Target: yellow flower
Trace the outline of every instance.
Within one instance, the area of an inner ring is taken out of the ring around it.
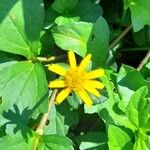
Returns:
[[[67,70],[57,64],[53,64],[48,66],[48,69],[53,72],[63,77],[63,79],[58,79],[50,82],[49,85],[50,88],[64,88],[58,94],[56,98],[56,102],[59,104],[72,92],[76,92],[80,97],[83,101],[83,102],[89,106],[91,106],[93,103],[87,92],[89,92],[96,96],[100,96],[100,95],[97,89],[103,89],[104,87],[103,83],[93,79],[100,77],[104,75],[104,70],[102,69],[97,69],[90,72],[89,72],[86,70],[87,66],[89,63],[91,58],[91,54],[88,54],[81,62],[79,66],[77,66],[76,61],[76,59],[73,51],[69,51],[68,53],[68,57],[70,66],[69,70]]]

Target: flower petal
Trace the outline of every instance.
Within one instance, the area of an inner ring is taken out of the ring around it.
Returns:
[[[49,70],[59,75],[65,76],[65,75],[67,71],[62,67],[56,64],[51,64],[53,65],[49,65],[48,68]]]
[[[88,54],[81,62],[79,66],[80,71],[81,70],[85,70],[90,61],[92,55],[90,54]]]
[[[76,68],[76,60],[75,55],[73,51],[69,51],[68,53],[68,57],[71,69],[72,68]]]
[[[90,86],[85,84],[84,87],[84,89],[96,96],[99,97],[100,95],[100,93],[94,88]]]
[[[79,90],[78,93],[80,97],[83,101],[83,102],[89,106],[91,106],[93,103],[91,99],[88,95],[86,91],[83,89],[81,90]]]
[[[103,89],[104,88],[104,84],[98,81],[94,80],[89,80],[85,82],[87,83],[86,84],[91,86],[91,87],[99,89]]]
[[[97,69],[95,70],[94,70],[90,72],[87,73],[86,76],[88,79],[92,79],[100,77],[104,75],[104,70],[102,69]]]
[[[65,88],[67,89],[64,89],[58,94],[56,98],[56,101],[59,105],[64,99],[65,101],[65,99],[69,94],[71,91],[69,88]]]
[[[49,88],[61,88],[65,87],[65,83],[64,80],[53,80],[55,81],[51,81],[49,84]]]

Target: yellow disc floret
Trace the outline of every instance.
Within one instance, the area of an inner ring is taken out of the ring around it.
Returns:
[[[85,73],[81,71],[80,71],[78,67],[74,68],[76,69],[71,69],[68,71],[67,72],[64,78],[65,84],[67,87],[74,91],[77,91],[81,89],[81,87],[82,89],[86,81]]]

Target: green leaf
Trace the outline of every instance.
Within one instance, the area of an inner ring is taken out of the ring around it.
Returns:
[[[44,23],[42,24],[44,24],[44,28],[47,29],[51,27],[54,23],[55,20],[60,14],[53,10],[51,6],[46,10],[45,11]]]
[[[140,71],[144,77],[147,81],[150,81],[150,59],[142,68]]]
[[[73,148],[71,140],[69,138],[57,135],[46,135],[44,136],[43,136],[39,144],[38,150],[73,150]]]
[[[6,53],[7,52],[0,51],[0,64],[6,62],[13,61],[13,58],[9,58]]]
[[[124,4],[125,8],[128,8],[129,7],[131,11],[131,17],[134,30],[136,32],[143,28],[144,26],[144,25],[148,24],[146,25],[150,25],[150,18],[149,14],[150,6],[150,1],[148,0],[124,0]]]
[[[72,11],[75,6],[77,5],[78,1],[79,0],[68,0],[70,1],[66,0],[55,0],[53,4],[52,3],[52,8],[59,13],[66,14],[67,14]]]
[[[0,15],[0,48],[3,52],[4,51],[25,56],[25,57],[30,58],[31,58],[34,54],[35,56],[39,54],[39,43],[40,33],[43,23],[44,11],[43,4],[42,0],[17,0],[19,1],[13,0],[1,0],[0,7],[1,12]]]
[[[92,60],[92,66],[97,67],[104,64],[108,56],[109,51],[108,53],[109,37],[109,28],[107,23],[103,17],[99,17],[99,18],[94,25],[89,39],[88,42],[88,53],[91,53],[93,57]]]
[[[71,127],[77,125],[79,121],[79,119],[78,115],[77,110],[73,109],[68,105],[67,101],[65,102],[64,102],[60,105],[52,107],[52,110],[49,116],[50,122],[44,129],[44,134],[48,135],[49,134],[58,134],[62,136],[65,136],[68,132],[69,127]]]
[[[91,107],[85,107],[85,112],[88,113],[98,113],[99,116],[105,120],[107,127],[110,124],[115,124],[120,126],[124,126],[133,130],[137,130],[136,129],[129,120],[127,116],[123,113],[121,111],[118,107],[118,103],[120,100],[120,98],[118,94],[114,92],[114,88],[113,81],[112,83],[106,75],[100,78],[105,86],[107,93],[105,93],[105,101]],[[100,96],[99,102],[100,101],[102,100]]]
[[[105,134],[101,132],[89,132],[86,134],[84,134],[77,137],[76,139],[79,146],[80,150],[91,150],[96,149],[94,150],[98,149],[96,150],[100,149],[104,149],[106,150],[108,149],[107,144],[107,138],[106,134]]]
[[[146,68],[150,70],[150,60],[145,66]]]
[[[128,105],[126,109],[126,113],[129,119],[136,128],[140,128],[145,129],[148,131],[150,131],[150,126],[149,128],[150,120],[150,98],[146,98],[147,94],[148,94],[148,90],[146,86],[142,87],[135,92],[131,98]]]
[[[50,122],[44,129],[44,134],[48,135],[49,134],[57,134],[63,136],[65,136],[67,134],[69,127],[69,126],[65,124],[65,116],[64,116],[57,111],[55,106],[53,106],[51,111],[49,115]]]
[[[43,56],[48,57],[55,56],[56,55],[56,51],[54,50],[55,44],[54,40],[50,31],[48,30],[44,31],[42,31],[41,34],[41,39],[40,40],[41,44],[41,48],[40,55]]]
[[[67,101],[65,102],[63,102],[60,106],[59,104],[56,108],[58,113],[59,113],[63,116],[64,116],[65,120],[64,124],[65,122],[65,126],[66,125],[70,127],[71,127],[78,124],[79,122],[79,118],[77,110],[73,109],[70,105],[69,106]]]
[[[0,139],[6,135],[5,128],[5,126],[0,126]],[[0,117],[0,119],[1,119],[1,118]]]
[[[102,16],[103,11],[102,10],[101,6],[94,1],[96,0],[79,0],[78,4],[77,5],[73,11],[73,15],[75,16],[79,16],[81,21],[90,22],[97,22],[95,21],[99,18],[98,17]]]
[[[63,49],[66,50],[72,50],[76,53],[83,57],[84,57],[87,51],[87,42],[89,38],[91,32],[92,26],[92,24],[91,23],[81,22],[72,22],[74,23],[66,24],[61,26],[57,26],[53,28],[52,32],[53,34],[53,36],[57,45],[58,46]]]
[[[149,150],[150,148],[150,137],[142,132],[141,131],[136,135],[135,140],[135,141],[134,145],[133,150]]]
[[[17,150],[21,149],[22,150],[32,150],[34,145],[34,138],[32,136],[28,136],[28,140],[26,142],[25,140],[21,134],[21,132],[17,132],[19,133],[7,135],[1,138],[0,139],[0,146],[2,150],[15,150],[13,149]]]
[[[21,112],[22,111],[27,108],[34,111],[35,109],[39,112],[45,112],[47,111],[48,97],[48,88],[45,73],[41,65],[42,64],[37,63],[33,64],[33,63],[29,61],[25,61],[23,62],[11,62],[0,65],[0,79],[1,77],[0,84],[0,95],[2,98],[2,102],[0,106],[0,112],[9,109],[14,105],[17,105]]]
[[[126,106],[127,106],[131,97],[134,93],[136,90],[145,85],[147,85],[148,89],[150,89],[150,82],[146,81],[142,75],[135,69],[129,66],[123,65],[120,70],[117,78],[118,90],[120,95],[122,99],[121,101],[122,105],[122,110],[124,111],[126,110]],[[124,109],[123,107],[124,104]]]
[[[73,93],[73,94],[67,97],[68,102],[71,107],[75,109],[78,109],[80,104],[80,100],[81,101],[78,97],[78,95]]]
[[[60,16],[56,18],[55,21],[56,24],[59,25],[69,24],[70,23],[79,21],[79,17],[68,17]]]
[[[2,116],[0,116],[0,124],[4,126],[5,128],[5,132],[8,134],[17,133],[18,131],[21,132],[22,136],[26,139],[28,139],[27,134],[31,134],[32,133],[28,125],[30,124],[28,124],[29,122],[29,118],[31,117],[32,113],[32,111],[28,109],[27,108],[22,111],[20,111],[18,107],[16,106],[18,105],[13,105],[13,108],[8,110],[9,111],[4,111]]]
[[[143,29],[137,32],[136,32],[133,34],[134,40],[138,46],[145,46],[149,47],[150,43],[150,33],[149,35],[150,31],[150,26],[145,26]]]
[[[130,138],[128,134],[120,128],[116,126],[112,125],[109,125],[108,132],[108,142],[109,150],[115,150],[113,149],[118,150],[131,150],[133,147],[133,143],[132,143]]]

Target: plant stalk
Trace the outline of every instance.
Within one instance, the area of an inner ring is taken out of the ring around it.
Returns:
[[[150,49],[146,55],[137,68],[137,69],[139,72],[142,68],[148,61],[150,57]]]
[[[129,32],[132,27],[132,25],[129,25],[116,39],[110,44],[108,50],[111,50],[123,37]]]
[[[52,94],[49,101],[48,107],[48,111],[46,114],[45,112],[40,122],[36,131],[37,132],[39,136],[36,136],[34,144],[34,146],[33,150],[37,150],[38,145],[40,138],[43,134],[43,130],[45,126],[46,122],[48,118],[48,116],[50,112],[56,98],[56,96],[58,92],[58,91],[59,90],[55,89]]]

